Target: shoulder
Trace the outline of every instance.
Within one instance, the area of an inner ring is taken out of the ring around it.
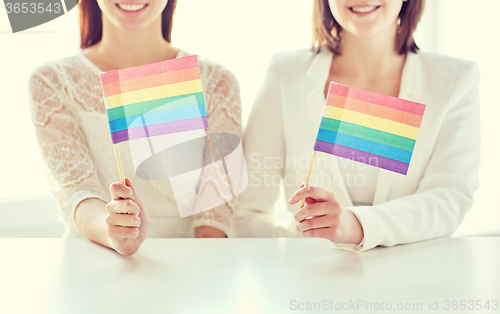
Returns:
[[[28,84],[31,91],[31,87],[40,86],[40,84],[48,85],[50,87],[54,89],[62,85],[64,74],[77,69],[81,70],[83,64],[77,54],[69,57],[64,58],[46,62],[33,69],[29,75],[28,80]]]
[[[323,52],[316,52],[309,48],[282,52],[273,55],[269,63],[269,70],[273,70],[279,73],[305,73],[308,69],[316,57],[320,54],[326,54]]]
[[[81,71],[83,71],[83,65],[78,55],[47,62],[40,65],[33,69],[29,75],[27,83],[28,87],[29,103],[34,123],[38,125],[44,125],[50,121],[52,115],[63,112],[66,105],[63,100],[65,95],[68,79],[75,70],[79,73],[74,77],[81,77]],[[83,84],[78,85],[83,87]]]
[[[465,76],[478,76],[479,71],[476,62],[452,57],[433,53],[421,52],[416,53],[418,54],[414,54],[419,61],[421,69],[425,72],[423,73],[430,76],[438,76],[443,79],[456,80],[464,77]]]
[[[52,83],[53,84],[59,84],[59,79],[57,61],[50,61],[52,62],[47,62],[40,65],[31,71],[28,80],[28,84],[30,88],[38,86],[43,83],[48,84]]]
[[[434,99],[440,99],[440,103],[456,104],[461,99],[476,95],[480,81],[479,68],[475,62],[447,56],[431,53],[420,52],[411,56],[417,62],[412,62],[419,67],[415,73],[418,73],[418,79],[422,87],[422,91],[426,96],[421,97],[432,97]]]

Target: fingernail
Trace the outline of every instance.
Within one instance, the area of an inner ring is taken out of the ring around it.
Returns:
[[[289,197],[288,201],[291,205],[292,199],[293,198],[290,198]]]

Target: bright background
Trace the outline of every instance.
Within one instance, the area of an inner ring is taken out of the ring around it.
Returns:
[[[75,54],[79,44],[78,13],[77,8],[53,21],[24,32],[12,34],[6,13],[2,6],[0,10],[0,106],[1,110],[0,139],[0,236],[59,236],[62,231],[54,209],[55,204],[44,171],[28,108],[27,79],[33,69],[43,63]],[[263,80],[268,62],[272,55],[277,52],[310,47],[312,0],[261,0],[245,1],[223,0],[178,0],[173,32],[173,44],[187,51],[202,55],[221,64],[233,72],[238,78],[242,92],[243,122],[247,120],[254,98]],[[476,203],[455,235],[500,234],[500,205],[495,196],[499,188],[500,165],[497,161],[499,152],[498,143],[500,107],[496,96],[500,64],[498,56],[496,13],[500,11],[500,0],[428,0],[427,7],[416,35],[416,40],[422,50],[475,61],[479,64],[482,81],[480,86],[482,127],[482,153],[481,186],[476,195]],[[276,205],[281,209],[284,199]]]

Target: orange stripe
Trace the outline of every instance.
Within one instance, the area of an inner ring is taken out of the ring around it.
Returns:
[[[412,126],[419,128],[422,120],[422,116],[404,111],[399,110],[379,105],[361,101],[356,99],[348,98],[332,94],[328,94],[327,105],[349,110],[390,120]]]
[[[103,86],[104,97],[138,90],[165,85],[200,79],[199,67],[193,68],[158,74],[114,83],[108,84]]]

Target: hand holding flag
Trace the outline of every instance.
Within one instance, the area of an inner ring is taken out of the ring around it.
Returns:
[[[305,200],[306,205],[297,211],[294,217],[299,223],[297,226],[297,231],[302,232],[304,236],[311,237],[324,238],[336,243],[359,244],[363,238],[363,230],[361,225],[355,215],[350,211],[343,209],[333,193],[325,190],[319,187],[311,186],[304,186],[304,184],[294,193],[288,202],[293,205],[300,200]]]
[[[111,241],[111,247],[121,254],[130,256],[135,253],[139,248],[141,244],[145,241],[149,227],[149,218],[145,207],[143,203],[129,178],[125,178],[125,185],[120,183],[115,183],[111,184],[110,189],[112,201],[106,205],[106,213],[107,234]]]

